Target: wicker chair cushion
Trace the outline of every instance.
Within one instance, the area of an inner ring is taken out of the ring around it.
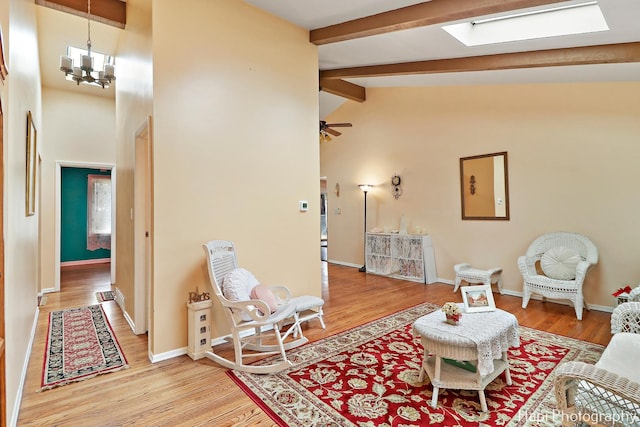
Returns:
[[[223,278],[222,289],[224,297],[231,301],[247,301],[251,299],[251,290],[256,286],[260,284],[253,274],[244,268],[236,268],[230,272]]]
[[[576,268],[578,264],[582,259],[578,252],[570,248],[562,246],[559,246],[548,249],[542,256],[540,260],[540,266],[545,275],[556,280],[574,280],[576,276]]]
[[[252,299],[257,299],[261,300],[267,304],[271,312],[272,313],[276,311],[278,307],[278,301],[275,295],[268,287],[264,285],[259,284],[252,288],[250,295]]]
[[[633,363],[629,360],[640,353],[640,335],[632,333],[621,332],[614,335],[596,365],[596,367],[612,372],[623,378],[627,378],[633,382],[640,383],[640,370],[633,368]]]

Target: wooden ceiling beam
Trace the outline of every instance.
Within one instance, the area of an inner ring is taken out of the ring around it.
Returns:
[[[466,19],[492,14],[557,3],[562,0],[433,0],[413,5],[317,29],[310,31],[310,40],[312,44],[320,45],[376,35],[402,30]]]
[[[126,24],[126,3],[120,0],[92,0],[91,5],[91,19],[102,23],[120,28],[124,28]],[[88,6],[87,0],[35,0],[36,4],[65,12],[79,16],[86,17]]]
[[[329,93],[359,102],[364,102],[366,99],[366,90],[364,87],[339,79],[320,79],[320,90]]]
[[[640,62],[640,42],[626,43],[535,51],[446,59],[421,61],[391,64],[356,67],[328,70],[321,70],[320,79],[339,79],[390,76],[479,71],[502,70],[545,67],[600,64]]]

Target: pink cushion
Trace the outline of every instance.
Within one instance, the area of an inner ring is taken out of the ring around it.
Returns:
[[[276,311],[278,306],[278,302],[275,295],[267,286],[259,284],[254,287],[251,291],[251,299],[258,299],[266,303],[269,307],[272,313]]]

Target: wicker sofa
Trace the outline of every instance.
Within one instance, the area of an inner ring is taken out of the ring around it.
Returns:
[[[555,392],[558,409],[561,413],[563,426],[587,425],[592,426],[640,426],[640,370],[638,363],[640,352],[640,302],[628,302],[615,307],[611,320],[611,328],[613,336],[598,362],[594,365],[576,361],[564,363],[557,368],[555,376]]]

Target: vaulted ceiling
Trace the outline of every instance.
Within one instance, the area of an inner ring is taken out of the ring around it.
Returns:
[[[366,88],[374,87],[437,85],[615,81],[640,81],[640,28],[635,17],[640,16],[640,0],[598,0],[610,30],[596,33],[546,38],[471,47],[465,46],[442,29],[444,25],[497,16],[514,11],[534,11],[558,5],[584,4],[586,0],[559,1],[555,0],[433,0],[429,1],[395,0],[327,0],[320,2],[309,0],[244,0],[295,24],[310,30],[310,41],[318,46],[321,86],[323,91],[360,101],[366,98]],[[330,97],[321,97],[321,103],[341,102]]]
[[[640,0],[598,0],[610,30],[600,32],[470,47],[463,45],[442,29],[443,25],[482,18],[499,16],[511,11],[533,11],[557,5],[573,5],[583,3],[587,0],[555,1],[551,0],[374,0],[244,0],[246,2],[308,30],[310,42],[318,46],[322,117],[324,103],[329,107],[347,98],[363,102],[366,98],[366,89],[370,87],[558,82],[640,81],[640,26],[636,23],[640,12]],[[126,25],[126,4],[120,0],[92,0],[92,14],[101,22],[121,29]],[[76,14],[86,19],[86,0],[35,0],[37,4]],[[41,48],[48,43],[43,36]]]

